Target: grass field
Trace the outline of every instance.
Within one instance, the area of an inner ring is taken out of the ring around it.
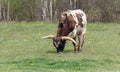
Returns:
[[[85,43],[83,48],[83,52],[74,53],[72,43],[68,41],[68,43],[66,45],[64,52],[61,54],[57,54],[55,49],[52,44],[52,40],[45,40],[40,38],[43,36],[45,36],[51,34],[55,34],[56,32],[57,27],[57,23],[47,22],[41,22],[37,21],[39,22],[0,22],[0,72],[120,72],[120,24],[116,23],[88,23],[88,25]]]

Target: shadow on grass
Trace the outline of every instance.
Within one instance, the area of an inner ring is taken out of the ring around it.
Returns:
[[[75,53],[74,50],[65,50],[64,53]]]
[[[55,51],[48,51],[45,53],[56,54],[58,53]]]
[[[63,54],[64,53],[76,53],[72,50],[64,50]],[[58,53],[55,51],[48,51],[45,53],[56,54]]]

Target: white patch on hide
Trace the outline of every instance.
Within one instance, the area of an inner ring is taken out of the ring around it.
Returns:
[[[82,33],[82,34],[86,33],[86,28],[87,24],[86,15],[82,10],[78,9],[79,10],[69,10],[67,14],[69,17],[70,13],[73,17],[76,23],[76,25],[73,31],[69,33],[69,35],[68,36],[72,38],[73,38],[77,35],[76,34],[81,34]],[[78,26],[78,19],[76,15],[77,14],[79,14],[81,16],[82,20],[83,27]],[[81,32],[81,33],[80,33],[80,32]]]
[[[78,20],[76,14],[79,14],[82,18],[82,22],[83,26],[85,24],[87,24],[86,15],[82,10],[78,9],[79,10],[71,10],[70,13],[73,17],[77,25],[78,25]]]

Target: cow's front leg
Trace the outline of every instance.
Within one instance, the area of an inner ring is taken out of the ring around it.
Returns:
[[[78,51],[82,51],[82,49],[84,42],[85,34],[80,34],[82,35],[78,36],[78,40],[79,42],[78,47]]]
[[[76,48],[76,44],[73,42],[72,41],[74,48],[74,52],[78,51],[77,50]],[[76,42],[76,38],[77,37],[73,38]]]

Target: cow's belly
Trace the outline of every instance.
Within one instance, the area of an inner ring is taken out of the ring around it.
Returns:
[[[76,37],[76,35],[80,35],[84,32],[84,28],[81,28],[79,25],[78,27],[73,30],[73,31],[68,34],[68,36],[72,38]]]
[[[84,29],[79,26],[77,29],[77,33],[75,34],[80,35],[81,35],[83,31],[83,30]]]

